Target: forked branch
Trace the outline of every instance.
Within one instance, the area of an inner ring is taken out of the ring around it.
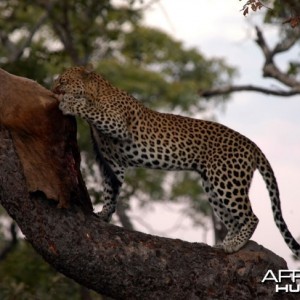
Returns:
[[[237,85],[229,85],[221,87],[217,87],[210,90],[200,90],[199,95],[207,98],[215,96],[226,95],[234,92],[247,91],[257,92],[262,93],[268,95],[288,97],[300,94],[300,81],[293,76],[281,70],[277,65],[275,61],[275,56],[283,52],[290,50],[300,38],[300,28],[294,30],[292,35],[286,36],[283,40],[278,42],[272,49],[268,44],[263,34],[262,30],[258,27],[256,27],[256,43],[262,51],[264,58],[264,64],[262,69],[263,73],[263,77],[270,78],[274,79],[281,83],[287,87],[287,89],[280,89],[264,87],[253,84]]]

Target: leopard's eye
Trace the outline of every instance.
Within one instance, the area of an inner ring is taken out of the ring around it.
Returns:
[[[62,77],[61,77],[59,81],[60,84],[66,84],[67,83],[67,79]]]

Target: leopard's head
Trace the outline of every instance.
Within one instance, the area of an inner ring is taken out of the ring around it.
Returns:
[[[63,72],[54,82],[52,89],[53,93],[61,95],[70,94],[76,97],[80,97],[97,98],[98,88],[97,80],[95,80],[96,73],[92,69],[88,67],[72,67]]]

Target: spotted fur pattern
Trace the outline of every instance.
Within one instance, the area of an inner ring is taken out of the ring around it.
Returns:
[[[53,89],[55,93],[60,94],[61,101],[59,106],[63,113],[82,117],[90,124],[96,152],[104,180],[104,205],[100,215],[104,220],[109,221],[116,207],[117,200],[124,177],[125,169],[136,167],[170,170],[191,170],[199,173],[204,189],[209,196],[209,201],[214,211],[228,229],[228,233],[221,246],[227,253],[235,252],[245,245],[252,235],[258,223],[258,219],[252,210],[248,195],[250,186],[254,171],[258,169],[265,181],[270,196],[275,221],[287,244],[296,255],[300,255],[300,247],[290,233],[282,216],[278,188],[274,174],[268,161],[262,152],[252,141],[235,131],[215,122],[194,119],[177,115],[161,113],[151,110],[143,105],[133,97],[113,86],[99,75],[94,72],[82,67],[76,67],[66,70],[56,81]]]

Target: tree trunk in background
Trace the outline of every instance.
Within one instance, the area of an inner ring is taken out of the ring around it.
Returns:
[[[213,224],[214,234],[214,236],[215,244],[221,243],[224,239],[227,233],[227,229],[225,226],[214,213],[212,209],[211,211],[211,215]]]
[[[2,260],[5,260],[9,253],[13,251],[16,247],[18,245],[17,230],[16,225],[14,221],[12,221],[10,225],[10,237],[8,241],[6,241],[6,245],[1,249],[0,250],[0,264]]]
[[[52,94],[33,82],[0,71],[0,202],[12,218],[16,221],[26,238],[48,263],[62,273],[86,287],[116,299],[253,299],[285,299],[284,295],[276,298],[274,282],[260,283],[269,268],[277,274],[277,270],[287,268],[285,261],[252,241],[238,253],[227,255],[223,251],[198,243],[193,243],[158,237],[129,230],[105,223],[93,214],[90,200],[79,170],[79,158],[73,119],[63,117],[57,107],[57,103]],[[37,161],[49,156],[47,160],[37,166]],[[287,299],[297,299],[291,293]],[[42,114],[44,121],[38,118]],[[12,113],[2,113],[8,110]]]

